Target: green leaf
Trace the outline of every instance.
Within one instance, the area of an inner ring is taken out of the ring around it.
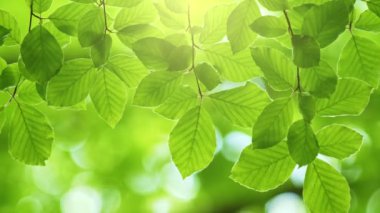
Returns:
[[[359,18],[356,22],[354,27],[357,29],[358,29],[375,32],[380,32],[380,17],[375,14],[369,10],[367,10],[360,14]]]
[[[209,10],[206,14],[204,20],[204,26],[200,35],[199,40],[201,43],[206,44],[212,44],[217,42],[223,39],[223,38],[226,34],[227,27],[226,25],[228,17],[232,10],[232,5],[219,5]]]
[[[303,195],[305,203],[311,212],[329,212],[344,213],[349,211],[350,203],[350,191],[349,186],[347,182],[344,177],[340,174],[332,167],[328,164],[322,161],[317,159],[316,161],[308,166],[305,179]]]
[[[127,89],[123,82],[113,73],[105,68],[103,68],[96,74],[95,81],[91,89],[90,93],[91,99],[94,105],[96,110],[102,119],[104,119],[107,124],[113,128],[114,128],[121,119],[122,118],[127,101]]]
[[[266,47],[260,47],[256,48],[251,48],[251,53],[254,60],[264,74],[264,76],[268,82],[274,89],[279,90],[290,90],[294,88],[296,77],[296,68],[289,59],[289,58],[279,51],[275,49]]]
[[[96,0],[70,0],[72,1],[84,4],[96,3],[98,1]],[[107,3],[108,5],[108,2]]]
[[[227,36],[231,44],[231,48],[234,53],[240,52],[246,48],[252,43],[256,36],[256,34],[251,31],[249,26],[254,20],[260,16],[260,12],[258,7],[255,1],[249,0],[245,0],[238,5],[232,12],[228,18],[227,25]]]
[[[8,66],[3,70],[2,71],[0,77],[0,90],[14,86],[16,86],[16,85],[20,78],[20,74],[18,69],[18,65],[16,64],[12,64]]]
[[[298,67],[307,68],[308,68],[319,65],[320,57],[320,48],[318,43],[314,38],[307,36],[302,36],[296,35],[292,37],[293,53],[293,61]]]
[[[46,11],[50,8],[53,1],[54,0],[33,0],[33,12],[41,14],[41,13]],[[28,6],[32,5],[30,4],[31,0],[27,0]]]
[[[250,53],[248,49],[235,54],[232,53],[228,43],[221,43],[213,46],[205,50],[206,56],[209,61],[219,71],[222,76],[228,80],[236,82],[240,82],[248,80],[256,76],[260,76],[259,68],[255,64],[252,60]]]
[[[167,8],[176,13],[187,13],[188,10],[189,0],[165,0],[165,5],[166,3]]]
[[[157,106],[164,102],[167,98],[171,96],[179,86],[182,80],[182,73],[178,72],[172,72],[162,71],[160,72],[152,72],[142,80],[136,91],[134,99],[134,104],[142,106],[152,107]]]
[[[272,11],[281,11],[285,10],[289,8],[288,1],[289,0],[259,0],[259,3],[266,8]]]
[[[192,62],[192,57],[193,51],[192,47],[191,47],[187,45],[184,45],[177,47],[172,50],[169,55],[168,60],[169,65],[168,70],[171,71],[180,71],[185,70],[190,67],[190,66]]]
[[[120,11],[115,18],[114,27],[117,30],[121,30],[126,27],[139,24],[148,24],[152,22],[156,19],[156,12],[154,7],[151,1],[143,1],[143,3],[139,4],[136,6],[129,8],[125,8]]]
[[[93,46],[91,48],[91,57],[95,67],[98,67],[104,65],[107,61],[109,57],[112,45],[112,38],[111,36],[107,34],[104,38],[99,41]]]
[[[371,1],[367,1],[367,5],[369,10],[376,14],[376,15],[380,17],[380,1],[378,0],[369,0]]]
[[[2,26],[7,29],[11,31],[10,32],[9,36],[5,39],[5,43],[6,45],[10,45],[19,44],[21,40],[21,33],[18,24],[16,20],[12,15],[5,11],[1,10],[0,11],[0,26]]]
[[[174,93],[163,102],[159,107],[155,109],[155,113],[156,112],[170,119],[178,119],[181,117],[188,111],[192,108],[196,106],[198,99],[198,95],[192,88],[185,86],[184,87],[180,87],[176,89]]]
[[[59,74],[53,78],[51,80],[48,84],[47,91],[47,100],[50,105],[59,106],[72,106],[84,100],[88,96],[90,89],[94,83],[94,75],[95,71],[91,60],[87,59],[76,59],[65,62]]]
[[[268,149],[255,149],[251,146],[246,147],[243,151],[238,161],[232,169],[230,177],[232,179],[236,182],[248,188],[262,192],[274,189],[286,182],[289,178],[296,165],[290,156],[288,150],[286,142],[282,142]]]
[[[205,168],[209,165],[213,158],[216,147],[216,139],[214,127],[211,118],[203,107],[197,106],[186,113],[178,122],[170,134],[169,142],[169,146],[173,161],[180,172],[183,178],[185,178],[196,172]]]
[[[321,48],[328,46],[330,44],[337,39],[338,36],[345,30],[348,23],[348,11],[343,1],[331,1],[322,5],[311,8],[305,15],[302,30],[302,34],[315,38],[318,42]]]
[[[132,88],[137,87],[137,86],[140,82],[148,73],[147,69],[144,66],[136,57],[123,54],[119,54],[111,57],[109,59],[105,66],[108,69],[114,73],[124,82],[127,87]]]
[[[145,0],[127,0],[129,1],[123,0],[107,0],[107,5],[121,7],[132,7],[137,5],[144,1]]]
[[[49,31],[49,32],[57,41],[61,47],[61,48],[65,48],[67,46],[71,43],[71,37],[68,35],[62,32],[58,29],[56,28],[52,22],[47,22],[42,25],[45,29]]]
[[[0,26],[0,46],[4,44],[5,40],[8,36],[11,31],[12,30],[7,29],[2,26]]]
[[[251,127],[256,121],[260,114],[269,102],[269,98],[265,92],[257,86],[251,83],[248,83],[244,86],[235,88],[223,91],[209,95],[211,102],[220,113],[233,123],[239,126],[246,127]]]
[[[163,2],[155,2],[154,6],[155,6],[158,12],[160,19],[161,22],[167,27],[171,29],[178,30],[185,30],[188,24],[188,19],[187,15],[183,14],[180,14],[170,11]]]
[[[252,134],[253,146],[256,148],[266,148],[271,147],[281,142],[287,135],[289,126],[292,124],[294,111],[293,102],[291,98],[282,98],[275,100],[265,107],[263,111],[258,118],[254,125]]]
[[[118,31],[117,35],[121,42],[128,47],[131,47],[133,43],[141,39],[149,37],[162,37],[162,35],[161,31],[157,28],[153,26],[146,24],[139,24],[141,25],[137,25],[129,26]]]
[[[17,101],[19,101],[19,102],[31,105],[37,105],[41,103],[42,103],[43,100],[38,93],[35,83],[27,80],[24,80],[18,88],[17,93]]]
[[[303,120],[299,120],[292,124],[292,125],[289,129],[287,140],[290,155],[295,162],[301,166],[311,163],[316,157],[319,151],[319,148],[317,140],[312,128],[309,123]]]
[[[250,26],[253,31],[260,35],[264,37],[268,37],[269,38],[281,36],[287,32],[287,27],[283,20],[277,17],[273,16],[262,16],[255,20]]]
[[[105,23],[103,10],[101,8],[97,8],[89,11],[83,15],[81,19],[78,24],[78,38],[81,46],[84,47],[89,47],[100,41],[104,36],[106,32],[106,28]]]
[[[16,159],[26,164],[35,165],[45,165],[45,161],[49,158],[51,150],[51,146],[53,141],[54,132],[47,119],[45,115],[33,107],[28,105],[16,102],[16,107],[10,120],[9,121],[9,128],[10,132],[8,137],[10,154]]]
[[[196,66],[194,71],[197,77],[202,83],[204,85],[205,85],[208,90],[212,90],[213,89],[221,83],[220,77],[219,76],[217,72],[210,64],[206,63],[201,63]]]
[[[334,69],[329,65],[326,61],[322,60],[319,65],[314,67],[300,70],[300,76],[302,88],[307,91],[314,96],[321,98],[326,98],[330,96],[335,90],[338,79]]]
[[[168,69],[170,65],[168,60],[170,54],[176,47],[172,44],[166,40],[157,38],[150,37],[148,38],[144,38],[140,40],[133,44],[133,50],[137,56],[147,68],[156,70],[160,71]]]
[[[340,125],[333,124],[323,128],[317,132],[317,137],[320,147],[320,153],[333,157],[340,159],[344,159],[357,152],[360,148],[364,137],[357,132],[347,127]]]
[[[343,49],[339,62],[338,71],[339,75],[343,77],[351,77],[362,80],[368,83],[373,87],[377,88],[379,83],[380,73],[380,62],[376,53],[380,51],[380,46],[374,42],[366,38],[353,35]]]
[[[72,36],[76,36],[78,32],[78,26],[79,22],[83,16],[83,14],[86,14],[90,9],[94,8],[93,6],[72,2],[74,3],[67,4],[58,8],[49,16],[49,20],[62,32]]]
[[[316,101],[313,96],[304,94],[305,93],[299,93],[298,100],[298,106],[300,111],[302,115],[304,120],[309,123],[312,121],[316,113]]]
[[[49,81],[52,77],[56,75],[61,67],[63,62],[63,53],[61,48],[59,44],[53,36],[42,26],[35,26],[26,36],[23,41],[21,45],[21,54],[26,70],[24,70],[28,73],[26,77],[31,77],[30,81],[31,80],[37,81],[41,83]]]
[[[317,111],[320,116],[333,116],[354,115],[360,115],[367,105],[369,101],[370,95],[373,89],[365,83],[354,79],[342,79],[338,81],[337,87],[335,91],[329,99],[318,99],[316,103]]]

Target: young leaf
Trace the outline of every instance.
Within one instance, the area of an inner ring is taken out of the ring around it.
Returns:
[[[137,5],[144,1],[145,0],[127,0],[129,1],[123,0],[107,0],[107,2],[106,3],[111,6],[124,7],[132,7]]]
[[[78,27],[78,38],[80,43],[82,47],[89,47],[95,44],[100,41],[104,37],[106,30],[105,22],[104,17],[104,13],[102,9],[101,8],[97,8],[91,10],[84,14],[79,22]]]
[[[335,91],[329,99],[318,99],[316,103],[317,109],[317,113],[321,116],[331,116],[354,115],[360,115],[367,105],[369,101],[370,95],[373,89],[365,83],[357,80],[351,79],[342,79],[338,81],[337,87]]]
[[[305,14],[302,30],[303,35],[306,35],[315,38],[318,42],[321,48],[328,46],[330,44],[345,30],[348,23],[348,11],[343,1],[331,1],[321,5],[312,8]]]
[[[172,11],[168,9],[164,3],[165,2],[155,2],[154,6],[155,6],[157,10],[160,17],[160,21],[167,27],[171,29],[178,30],[185,30],[188,24],[188,16],[185,14],[179,14]]]
[[[169,146],[173,161],[179,170],[183,178],[185,178],[193,173],[203,169],[209,165],[213,158],[216,147],[216,139],[214,127],[211,118],[202,106],[197,106],[186,113],[178,122],[170,134]]]
[[[355,24],[355,28],[358,29],[375,32],[380,32],[380,17],[375,14],[369,10],[367,10],[362,13],[361,13],[359,18]]]
[[[143,3],[139,4],[136,6],[129,8],[125,8],[121,10],[115,18],[114,27],[117,30],[121,30],[126,27],[139,24],[148,24],[152,22],[156,19],[156,12],[154,7],[151,1],[143,1]]]
[[[126,105],[127,99],[127,89],[123,82],[113,73],[105,68],[102,68],[97,74],[92,88],[90,92],[91,99],[95,107],[101,118],[103,118],[108,125],[114,128],[121,119]]]
[[[206,63],[201,63],[196,66],[194,72],[195,72],[198,79],[205,85],[208,90],[212,90],[213,89],[221,83],[220,77],[219,76],[217,72],[210,64]]]
[[[239,87],[233,89],[227,90],[212,94],[209,97],[211,102],[220,113],[233,123],[243,127],[251,127],[256,121],[258,117],[263,110],[269,102],[269,98],[265,92],[257,86],[251,83],[247,83],[245,86]]]
[[[5,11],[1,10],[0,11],[0,26],[2,26],[7,29],[10,30],[10,33],[5,40],[5,44],[8,45],[10,45],[19,44],[21,40],[21,33],[18,24],[16,20],[12,15]]]
[[[379,83],[380,73],[380,62],[376,53],[380,51],[380,46],[372,41],[368,39],[361,37],[353,35],[343,49],[339,62],[338,71],[339,75],[343,77],[351,77],[362,80],[370,84],[372,87],[377,88]]]
[[[191,47],[187,45],[183,45],[173,49],[170,53],[168,58],[169,68],[168,66],[168,71],[180,71],[185,70],[190,67],[190,66],[192,62],[192,56],[193,52],[192,47]]]
[[[296,35],[292,37],[293,53],[293,63],[299,67],[306,68],[308,68],[319,65],[320,57],[320,50],[318,42],[313,38],[308,36],[302,36]]]
[[[192,108],[196,106],[198,99],[198,95],[192,88],[185,86],[184,87],[180,87],[168,98],[157,108],[154,110],[158,113],[170,119],[178,119],[181,117],[188,111]]]
[[[309,123],[313,120],[314,117],[316,112],[316,101],[314,97],[310,95],[305,95],[307,94],[300,93],[298,97],[298,103],[299,109],[302,115],[304,120]]]
[[[61,48],[59,44],[56,40],[43,26],[39,25],[34,28],[27,34],[22,43],[20,49],[22,58],[25,65],[26,71],[28,73],[26,77],[30,77],[32,81],[33,80],[37,81],[41,83],[49,81],[52,77],[56,75],[61,67],[63,62],[63,53]]]
[[[288,0],[259,0],[259,3],[263,6],[269,10],[274,11],[282,11],[288,9],[289,5],[288,4]]]
[[[107,34],[106,36],[99,41],[93,46],[91,48],[91,57],[95,67],[98,67],[104,65],[107,61],[109,57],[112,45],[112,38],[111,36]]]
[[[105,66],[108,69],[114,73],[124,82],[127,87],[132,88],[137,87],[137,86],[140,82],[148,73],[147,69],[144,66],[135,56],[129,56],[125,54],[120,54],[110,57],[109,59]]]
[[[145,77],[141,82],[136,91],[134,99],[134,104],[142,106],[152,107],[157,106],[164,102],[167,98],[171,96],[179,86],[182,79],[182,73],[178,72],[172,72],[163,71],[159,72],[154,72]]]
[[[232,12],[228,18],[227,25],[227,36],[231,44],[231,48],[234,53],[239,52],[246,48],[252,43],[256,36],[250,29],[249,26],[254,20],[260,16],[260,12],[258,7],[256,1],[246,0],[238,5]]]
[[[316,157],[319,151],[318,143],[315,135],[309,123],[304,120],[299,120],[292,124],[292,125],[289,129],[287,140],[290,155],[295,162],[301,166],[311,163]]]
[[[232,169],[230,178],[244,186],[251,189],[262,192],[274,189],[286,182],[289,178],[296,165],[290,156],[288,150],[286,142],[282,142],[268,149],[253,149],[252,144],[244,149],[238,161]]]
[[[33,1],[33,12],[41,14],[42,13],[48,10],[50,7],[53,1],[54,0],[27,0],[28,7],[29,6],[31,5],[31,1]]]
[[[220,5],[213,8],[206,13],[204,20],[204,26],[200,35],[199,40],[201,43],[206,44],[212,44],[217,42],[223,39],[223,38],[226,34],[227,27],[226,25],[228,17],[232,10],[232,5]]]
[[[283,54],[279,51],[271,48],[263,47],[256,48],[252,48],[251,51],[252,56],[257,65],[259,66],[269,84],[276,90],[292,90],[295,84],[296,74],[296,68],[288,58]]]
[[[344,177],[340,174],[332,167],[328,164],[318,159],[308,166],[305,179],[303,194],[304,200],[307,206],[311,212],[339,212],[343,213],[349,211],[350,201],[350,191],[349,186],[347,182]]]
[[[273,16],[262,16],[255,20],[250,26],[253,31],[260,35],[264,37],[268,37],[269,38],[281,36],[287,32],[287,27],[283,20],[277,17]]]
[[[176,13],[187,13],[188,10],[189,0],[165,0],[165,5],[166,3],[167,8]]]
[[[19,101],[19,102],[31,105],[37,105],[44,101],[43,100],[38,93],[35,83],[27,80],[24,80],[18,88],[17,95],[17,101]]]
[[[272,102],[268,105],[265,108],[258,118],[253,128],[252,137],[253,144],[254,148],[266,148],[271,147],[277,144],[283,140],[286,136],[288,132],[288,129],[291,124],[293,120],[293,102],[291,98],[283,98],[281,99],[277,99]]]
[[[76,36],[78,32],[78,24],[84,14],[86,14],[89,10],[94,8],[93,6],[72,2],[74,3],[67,4],[61,7],[60,7],[56,10],[49,16],[49,20],[62,32],[72,36]]]
[[[320,153],[333,157],[340,159],[346,158],[353,154],[359,150],[362,144],[363,136],[357,132],[347,127],[340,125],[330,125],[323,128],[317,132],[317,137],[320,147]]]
[[[90,59],[76,59],[65,62],[59,74],[53,78],[51,80],[48,84],[47,89],[47,100],[50,105],[59,106],[72,106],[84,100],[88,96],[90,89],[94,83],[94,76],[95,72],[94,67]]]
[[[256,76],[260,76],[260,72],[259,69],[252,60],[250,53],[248,49],[235,54],[232,53],[228,44],[229,43],[220,43],[209,48],[205,50],[206,56],[207,58],[223,77],[231,81],[240,82],[248,80]]]
[[[300,76],[302,88],[307,91],[314,96],[321,98],[326,98],[330,96],[335,90],[338,79],[338,77],[334,70],[327,62],[322,60],[319,65],[314,67],[305,69],[301,69]]]
[[[10,120],[9,121],[9,149],[12,156],[16,159],[26,164],[33,165],[45,165],[45,161],[49,158],[54,135],[53,130],[44,114],[43,114],[35,108],[31,106],[21,103],[16,102],[16,107]]]
[[[138,24],[140,25],[135,25],[129,26],[118,31],[117,35],[121,42],[128,47],[132,47],[133,43],[134,43],[141,39],[149,37],[155,37],[159,38],[162,37],[162,32],[157,28],[151,25],[147,24]]]

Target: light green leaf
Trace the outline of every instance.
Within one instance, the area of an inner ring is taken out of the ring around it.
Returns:
[[[166,3],[167,8],[176,13],[187,13],[188,10],[189,0],[165,0],[165,5]]]
[[[157,108],[154,110],[158,113],[170,119],[178,119],[181,117],[188,111],[192,108],[196,106],[198,99],[198,95],[192,88],[185,86],[184,87],[180,87],[168,98]]]
[[[103,10],[101,8],[97,8],[89,11],[83,15],[78,25],[78,38],[80,43],[82,47],[88,47],[93,45],[99,41],[103,38],[106,32],[106,28],[105,23]]]
[[[148,73],[147,69],[144,66],[136,57],[123,54],[119,54],[111,57],[109,59],[105,66],[108,69],[114,73],[124,82],[127,87],[132,88],[137,87],[137,86],[140,82]]]
[[[367,1],[367,5],[369,10],[376,14],[376,15],[380,17],[380,1],[378,0],[369,0],[371,1]]]
[[[72,1],[84,4],[96,3],[98,1],[96,0],[70,0]]]
[[[369,101],[370,95],[373,89],[365,83],[357,80],[351,79],[342,79],[338,81],[337,87],[335,91],[329,99],[318,99],[316,103],[317,111],[320,116],[333,116],[354,115],[360,115],[367,105]]]
[[[190,67],[190,66],[192,62],[192,57],[193,51],[192,47],[191,47],[187,45],[184,45],[177,47],[172,50],[169,55],[168,60],[169,65],[168,70],[171,71],[180,71],[185,70]]]
[[[364,137],[357,132],[345,126],[339,125],[333,124],[335,125],[330,125],[323,128],[317,132],[317,137],[320,147],[320,153],[333,157],[340,159],[344,159],[357,152],[360,148]]]
[[[21,33],[17,22],[15,18],[10,14],[6,11],[0,10],[0,25],[9,30],[11,30],[9,35],[5,40],[5,45],[10,45],[19,44],[21,40]]]
[[[249,0],[245,0],[238,5],[232,12],[228,18],[227,25],[227,36],[231,44],[231,48],[234,53],[240,52],[246,48],[252,43],[256,36],[256,34],[250,30],[249,25],[254,22],[254,20],[260,16],[260,12],[258,7],[255,1]]]
[[[143,3],[139,4],[136,6],[129,8],[125,8],[121,10],[115,18],[114,27],[117,30],[121,30],[125,28],[126,27],[139,24],[148,24],[152,22],[156,19],[156,11],[151,1],[144,1]]]
[[[91,5],[89,5],[77,3],[74,2],[60,7],[56,10],[49,16],[49,20],[54,23],[55,26],[62,32],[72,36],[76,36],[78,32],[78,24],[81,19],[85,13],[86,14],[90,9],[95,8]]]
[[[35,165],[45,165],[45,161],[49,158],[51,150],[51,146],[53,141],[54,134],[53,130],[48,121],[45,115],[33,107],[28,105],[16,102],[16,106],[14,110],[13,114],[9,122],[9,128],[10,132],[8,137],[10,154],[16,159],[26,164]]]
[[[269,10],[274,11],[281,11],[285,10],[289,8],[288,1],[289,0],[259,0],[259,3],[263,6]]]
[[[75,59],[65,62],[59,74],[53,78],[51,80],[48,84],[47,91],[47,100],[50,105],[59,106],[71,106],[77,104],[82,101],[89,95],[90,89],[94,83],[94,76],[95,72],[94,67],[90,59]]]
[[[206,63],[201,63],[196,66],[194,71],[197,77],[202,83],[204,85],[205,85],[208,90],[212,90],[213,89],[221,83],[220,77],[217,72],[210,64]]]
[[[162,71],[160,72],[152,72],[142,80],[136,91],[134,99],[134,104],[142,106],[152,107],[157,106],[164,102],[167,98],[171,96],[179,86],[182,79],[182,73],[178,72],[172,72]]]
[[[248,80],[256,76],[260,76],[259,68],[255,64],[252,60],[250,50],[247,49],[238,53],[234,54],[231,51],[228,43],[221,43],[204,50],[208,59],[220,73],[225,79],[232,81],[239,82]]]
[[[305,15],[302,30],[303,35],[306,35],[315,38],[318,42],[321,48],[328,46],[330,44],[337,39],[338,36],[345,30],[348,23],[348,11],[343,1],[331,1],[322,5],[311,8]]]
[[[50,8],[53,1],[54,0],[33,0],[33,11],[36,13],[42,14],[41,13],[46,11]],[[28,6],[32,5],[30,4],[31,0],[27,0]]]
[[[144,1],[145,0],[127,0],[129,1],[123,0],[107,0],[107,5],[121,7],[132,7],[137,5]]]
[[[167,27],[176,30],[185,30],[188,24],[188,18],[186,14],[180,14],[173,12],[167,8],[165,4],[162,2],[156,2],[154,5],[156,8],[158,12],[160,19],[160,21]]]
[[[296,77],[296,68],[290,60],[284,54],[277,50],[272,48],[264,47],[260,47],[256,48],[252,48],[251,53],[254,60],[264,74],[264,76],[268,82],[274,89],[279,90],[290,90],[294,88]]]
[[[281,36],[287,32],[287,27],[283,20],[277,17],[273,16],[262,16],[255,20],[250,26],[253,31],[260,35],[264,37],[268,37],[268,38]]]
[[[155,37],[159,38],[163,36],[162,35],[161,31],[157,28],[153,26],[146,24],[139,24],[141,25],[137,25],[129,26],[118,31],[117,35],[121,42],[128,47],[131,47],[133,43],[141,39],[149,37]]]
[[[308,166],[305,179],[303,194],[304,200],[307,206],[311,212],[326,212],[345,213],[349,211],[350,203],[350,191],[349,186],[347,182],[344,177],[340,174],[332,167],[328,164],[322,161],[317,159],[316,161]]]
[[[292,125],[289,129],[287,140],[290,155],[295,162],[301,166],[311,163],[316,157],[319,151],[319,148],[317,140],[312,128],[309,123],[303,120],[299,120],[292,124]]]
[[[298,103],[299,111],[300,111],[302,115],[304,120],[309,123],[312,121],[316,113],[316,100],[313,96],[302,93],[299,93],[298,98]]]
[[[19,101],[19,102],[31,105],[36,105],[40,104],[43,100],[38,93],[35,83],[27,80],[24,80],[19,87],[17,91],[17,101]]]
[[[204,26],[200,35],[199,40],[201,43],[206,44],[212,44],[217,42],[223,39],[224,36],[226,35],[227,25],[226,25],[228,17],[231,12],[233,8],[232,5],[219,5],[209,10],[206,14],[204,20]]]
[[[28,73],[26,77],[30,77],[32,81],[33,80],[37,81],[41,83],[49,81],[52,77],[56,75],[61,67],[63,62],[63,53],[61,48],[59,44],[53,36],[42,26],[35,26],[26,36],[23,41],[21,45],[21,54],[26,70],[24,70]]]
[[[201,106],[197,106],[186,113],[178,122],[170,134],[169,146],[173,161],[180,172],[183,178],[185,178],[196,172],[205,168],[209,165],[213,158],[216,147],[216,139],[215,132],[211,117],[210,117],[205,109]]]
[[[375,14],[369,10],[367,10],[362,13],[361,13],[359,18],[355,24],[355,28],[358,29],[375,32],[380,32],[380,17]]]
[[[289,178],[296,165],[294,161],[290,157],[286,142],[282,142],[268,149],[255,149],[251,146],[246,147],[243,151],[238,161],[232,169],[230,178],[244,186],[251,189],[262,192],[274,189],[286,182]]]
[[[293,120],[294,106],[293,102],[291,98],[283,98],[275,100],[265,107],[265,108],[258,118],[253,128],[252,136],[253,146],[256,148],[266,148],[271,147],[281,142],[287,135],[289,126],[291,125]]]
[[[256,121],[260,114],[269,102],[269,98],[265,92],[257,86],[251,83],[248,83],[244,86],[235,88],[223,91],[209,95],[211,102],[220,113],[233,123],[240,126],[245,127],[251,127]]]
[[[368,83],[373,87],[377,88],[379,83],[380,73],[380,60],[378,60],[378,56],[377,52],[380,52],[380,46],[374,42],[366,38],[353,35],[343,49],[339,62],[338,71],[339,75],[343,77],[351,77],[362,80]]]
[[[93,46],[91,48],[91,57],[94,64],[97,67],[104,65],[107,61],[109,57],[112,45],[112,38],[111,36],[107,34],[106,36],[99,41]]]
[[[18,69],[18,65],[16,64],[12,64],[8,66],[3,70],[1,71],[0,80],[0,90],[2,90],[9,87],[16,86],[16,85],[20,78],[20,74]]]
[[[62,48],[64,48],[71,43],[71,37],[68,35],[62,32],[58,29],[56,28],[52,22],[47,22],[43,24],[43,27],[47,30],[48,30],[51,35],[55,38],[61,47]]]
[[[320,48],[318,43],[314,38],[307,36],[300,36],[296,35],[292,37],[293,53],[293,61],[298,67],[307,68],[308,68],[319,65],[320,57]]]
[[[127,89],[123,82],[113,73],[105,68],[103,68],[96,74],[95,81],[90,92],[91,99],[100,117],[104,119],[107,124],[113,128],[114,128],[121,119],[122,118],[127,101]]]
[[[314,96],[321,98],[326,98],[330,96],[335,90],[338,79],[334,69],[325,61],[321,60],[319,65],[311,68],[305,69],[300,69],[300,76],[302,88],[307,91]]]

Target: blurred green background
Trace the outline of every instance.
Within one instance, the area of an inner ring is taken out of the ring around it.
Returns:
[[[302,202],[302,187],[305,168],[297,168],[289,181],[278,189],[264,193],[255,192],[239,185],[228,178],[230,169],[244,147],[250,143],[250,129],[240,129],[230,125],[227,121],[218,116],[214,116],[217,126],[218,150],[214,160],[208,168],[200,173],[183,180],[171,160],[168,145],[168,135],[175,123],[156,114],[149,109],[128,106],[121,122],[115,129],[109,128],[97,115],[92,105],[88,105],[86,110],[57,110],[41,105],[39,109],[46,112],[56,132],[56,139],[53,146],[52,154],[45,167],[36,167],[26,166],[12,159],[7,150],[7,128],[3,129],[0,138],[0,212],[63,212],[67,213],[116,212],[242,212],[296,213],[307,212]],[[341,163],[322,156],[344,174],[350,183],[352,197],[351,212],[362,212],[371,213],[380,212],[380,105],[380,93],[376,90],[371,99],[369,106],[361,116],[355,117],[320,119],[313,124],[315,129],[332,122],[345,124],[354,128],[365,136],[364,144],[360,152]],[[29,11],[24,0],[5,1],[1,0],[0,9],[8,11],[15,16],[24,36],[28,27]],[[88,50],[81,49],[73,38],[71,43],[65,50],[65,55],[69,58],[88,55]],[[9,64],[18,60],[18,47],[0,47],[0,54]],[[341,39],[325,51],[333,63],[336,58],[336,48],[341,48],[345,40],[343,35]],[[56,0],[50,11],[68,1]],[[127,50],[120,45],[119,50]]]

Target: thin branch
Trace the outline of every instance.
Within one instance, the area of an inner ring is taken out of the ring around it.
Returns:
[[[33,5],[34,1],[32,0],[30,6],[30,14],[29,21],[28,32],[30,32],[32,27],[32,23],[33,13],[34,15],[33,10]]]
[[[195,56],[196,48],[198,48],[198,47],[195,43],[194,35],[192,30],[191,17],[190,2],[188,5],[188,29],[190,33],[191,37],[192,47],[192,63],[191,68],[190,70],[194,71],[196,83],[197,83],[198,91],[199,94],[202,100],[203,97],[203,93],[202,93],[200,85],[198,76],[196,72],[195,71]]]
[[[104,19],[105,26],[104,33],[106,36],[107,32],[112,33],[114,32],[112,31],[108,28],[108,22],[107,18],[106,5],[105,0],[101,0],[101,4],[98,6],[102,6],[103,7]]]

